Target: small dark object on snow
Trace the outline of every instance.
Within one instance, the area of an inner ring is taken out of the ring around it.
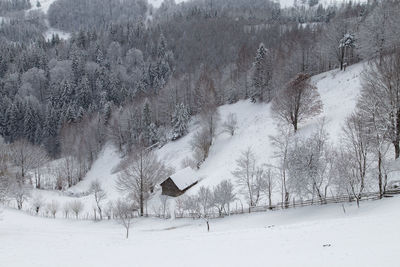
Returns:
[[[272,228],[276,226],[274,225],[268,225],[270,226],[266,226],[266,228]]]
[[[331,247],[331,244],[324,244],[323,247]]]

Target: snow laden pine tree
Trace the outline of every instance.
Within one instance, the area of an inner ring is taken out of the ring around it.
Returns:
[[[258,99],[261,101],[265,101],[269,102],[272,98],[272,92],[270,83],[272,78],[272,64],[270,54],[262,42],[257,50],[257,54],[255,58],[253,74],[252,79],[254,90],[252,97],[254,99]]]
[[[351,53],[351,49],[355,47],[355,38],[353,34],[348,33],[347,32],[339,42],[340,58],[340,70],[345,70],[346,67],[349,59],[349,54]]]
[[[159,137],[158,130],[156,124],[152,122],[152,112],[149,101],[147,100],[146,100],[143,107],[142,116],[142,139],[144,143],[146,146],[150,146],[155,144],[159,141]]]
[[[172,119],[172,140],[176,140],[183,136],[187,134],[188,130],[188,124],[190,117],[187,107],[182,103],[181,103],[177,105],[176,105],[174,113]]]

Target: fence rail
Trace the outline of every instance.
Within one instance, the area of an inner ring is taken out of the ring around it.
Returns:
[[[239,214],[255,212],[262,212],[279,210],[304,207],[316,205],[334,204],[341,203],[355,202],[356,198],[353,196],[343,195],[338,196],[319,199],[309,199],[305,200],[299,199],[295,199],[287,203],[283,202],[280,202],[274,205],[255,206],[255,207],[236,209],[230,212],[230,215],[234,215]],[[380,199],[383,197],[392,197],[396,195],[400,195],[400,188],[398,189],[388,190],[382,195],[378,192],[367,192],[362,194],[359,201],[376,200]],[[201,218],[200,214],[194,213],[180,215],[175,218]],[[213,212],[208,215],[208,218],[219,218],[224,216],[228,214],[221,214]]]

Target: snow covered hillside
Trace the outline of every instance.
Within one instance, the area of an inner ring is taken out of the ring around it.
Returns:
[[[273,151],[270,142],[269,136],[276,134],[276,122],[272,117],[270,110],[270,104],[254,104],[249,101],[241,101],[235,104],[222,106],[219,110],[221,117],[221,123],[225,120],[229,113],[236,113],[238,121],[238,129],[233,137],[226,133],[222,133],[217,136],[210,151],[209,156],[198,171],[198,175],[203,178],[199,185],[213,186],[225,179],[233,179],[231,172],[233,171],[236,165],[236,160],[240,155],[241,152],[251,147],[259,163],[271,163]],[[311,79],[317,87],[322,99],[324,112],[320,116],[300,126],[299,134],[308,134],[315,130],[319,121],[324,117],[326,121],[326,129],[330,136],[332,142],[337,142],[345,119],[354,110],[360,90],[360,75],[363,70],[363,63],[349,67],[345,72],[335,70],[315,76]],[[194,130],[190,134],[179,140],[168,144],[158,151],[158,155],[171,165],[178,169],[182,169],[182,162],[185,158],[190,156],[192,152],[190,141],[193,138]],[[197,186],[190,190],[194,191],[200,186]]]
[[[229,113],[236,113],[238,121],[238,128],[234,136],[224,133],[219,129],[210,151],[209,156],[197,172],[201,180],[199,184],[190,189],[187,194],[193,194],[202,186],[214,186],[226,179],[231,180],[235,185],[235,180],[231,172],[236,168],[236,160],[245,149],[251,147],[259,163],[269,163],[273,162],[272,156],[273,152],[270,142],[269,136],[276,134],[276,122],[272,117],[270,110],[270,104],[255,104],[248,101],[241,101],[231,105],[225,105],[219,108],[221,118],[220,123],[224,122]],[[326,128],[332,142],[338,142],[345,118],[354,110],[360,90],[360,75],[363,70],[364,62],[347,68],[346,72],[335,70],[317,75],[312,78],[314,84],[318,87],[324,106],[323,114],[316,118],[300,125],[299,134],[307,135],[315,129],[323,116],[326,121]],[[42,195],[47,202],[56,197],[61,205],[78,197],[85,203],[85,213],[91,213],[94,203],[93,196],[89,194],[91,183],[96,180],[100,182],[107,194],[107,200],[117,200],[121,194],[116,190],[115,185],[118,175],[116,168],[120,162],[120,157],[113,146],[108,144],[83,180],[60,197],[60,193],[50,192],[36,189],[35,194]],[[156,152],[159,158],[177,171],[183,169],[182,162],[187,158],[193,156],[190,142],[199,126],[193,123],[189,134],[178,140],[167,144]],[[159,191],[154,198],[155,203],[159,201]],[[278,201],[278,194],[274,197]]]
[[[129,266],[151,267],[156,266],[228,267],[243,266],[261,267],[268,266],[297,266],[301,267],[348,266],[398,266],[398,258],[400,231],[398,226],[400,197],[371,202],[363,202],[359,209],[354,204],[345,204],[345,214],[341,205],[316,206],[289,210],[236,216],[211,221],[211,231],[207,233],[204,221],[191,219],[171,221],[152,219],[135,219],[131,232],[130,239],[125,239],[123,228],[112,221],[93,222],[43,218],[30,216],[11,210],[5,210],[0,226],[0,266],[29,267],[112,266],[118,267]]]

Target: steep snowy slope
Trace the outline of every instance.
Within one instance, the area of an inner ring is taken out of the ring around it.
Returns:
[[[217,130],[218,134],[215,139],[210,151],[209,156],[197,172],[201,180],[198,185],[189,190],[188,194],[196,193],[200,186],[214,186],[225,179],[235,181],[231,172],[236,168],[236,160],[244,150],[250,147],[256,155],[258,163],[273,163],[272,152],[269,136],[276,134],[276,122],[272,117],[270,110],[270,104],[251,103],[250,101],[241,101],[231,105],[225,105],[219,108],[221,120],[220,125],[230,113],[236,113],[238,121],[238,128],[235,135],[231,136],[226,133],[220,133],[221,129]],[[360,90],[360,76],[365,64],[361,63],[347,68],[346,72],[335,70],[315,76],[311,79],[319,90],[324,106],[324,111],[320,116],[300,125],[299,134],[307,135],[316,129],[318,123],[324,116],[326,121],[326,128],[333,142],[338,142],[343,122],[348,115],[354,110]],[[91,182],[97,180],[101,183],[107,194],[108,200],[117,200],[120,196],[114,185],[119,174],[114,171],[120,161],[120,157],[113,146],[108,143],[82,182],[71,188],[64,194],[53,192],[39,191],[35,193],[43,195],[47,202],[55,198],[62,204],[82,195],[81,200],[85,202],[85,213],[91,213],[94,202],[92,195],[88,194]],[[176,141],[167,144],[156,152],[159,158],[163,160],[177,171],[183,168],[182,163],[184,159],[193,156],[190,142],[199,127],[194,120],[190,128],[190,134]],[[158,203],[158,196],[156,196],[153,203],[148,204],[151,208]]]
[[[259,163],[270,163],[273,161],[272,156],[273,151],[270,142],[269,136],[276,134],[276,122],[272,117],[270,110],[270,104],[254,104],[249,101],[241,101],[235,104],[222,106],[219,110],[221,116],[221,120],[220,124],[225,120],[229,113],[236,113],[238,120],[238,129],[236,134],[232,137],[226,133],[218,134],[210,151],[209,156],[198,172],[198,175],[203,178],[199,185],[213,186],[225,179],[232,179],[232,172],[236,165],[236,160],[240,155],[240,153],[250,147],[255,154]],[[348,115],[354,110],[360,90],[360,75],[363,70],[363,63],[361,63],[350,67],[344,72],[337,70],[330,71],[313,77],[312,81],[318,89],[321,96],[324,107],[324,111],[320,116],[300,125],[299,134],[307,135],[316,129],[318,123],[323,116],[326,121],[326,129],[330,136],[332,142],[337,142],[340,135],[343,122]],[[192,127],[194,128],[190,134],[178,141],[169,143],[158,151],[158,155],[177,169],[181,169],[183,160],[187,157],[191,156],[190,140],[192,139],[196,127]],[[199,186],[195,186],[191,191],[196,191]]]
[[[103,266],[123,267],[127,266],[150,267],[161,266],[224,267],[247,266],[257,267],[274,266],[322,267],[327,266],[361,266],[365,267],[398,266],[398,259],[400,231],[398,224],[400,217],[400,197],[372,202],[363,202],[359,210],[355,204],[345,204],[346,215],[341,205],[336,204],[254,214],[247,214],[211,220],[211,231],[207,233],[204,222],[200,220],[185,219],[173,221],[154,219],[136,219],[131,229],[130,237],[127,241],[124,236],[124,229],[112,221],[97,222],[54,219],[29,216],[16,211],[6,210],[0,225],[0,266],[15,267],[71,267]]]

